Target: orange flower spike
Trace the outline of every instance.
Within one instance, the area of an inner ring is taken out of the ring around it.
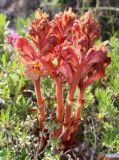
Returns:
[[[76,19],[76,15],[73,11],[72,13],[72,9],[70,8],[69,7],[68,11],[64,11],[64,13],[62,19],[62,27],[63,25],[65,29],[66,28],[71,25],[72,26],[75,19]]]
[[[35,30],[35,31],[39,32],[46,29],[48,27],[47,24],[48,26],[49,17],[47,13],[44,13],[40,10],[38,10],[37,13],[37,17],[36,18],[32,23],[32,25]]]
[[[100,36],[100,28],[98,23],[95,18],[94,19],[93,13],[90,9],[89,11],[85,13],[85,15],[80,19],[81,29],[82,27],[82,32],[89,38],[90,46],[90,47],[94,44],[95,40],[97,40]]]
[[[68,39],[67,38],[69,39],[73,23],[74,22],[76,18],[76,14],[72,12],[72,11],[71,7],[68,11],[64,11],[64,13],[61,12],[55,15],[54,20],[51,21],[51,26],[53,29],[55,33],[58,40],[58,44],[60,44],[64,42],[64,40]]]
[[[29,30],[29,34],[31,38],[35,44],[37,48],[41,50],[43,46],[43,43],[46,37],[49,33],[50,31],[49,18],[48,14],[44,13],[40,10],[38,10],[36,19],[34,20],[33,21],[31,25]]]
[[[54,31],[53,32],[52,21],[49,21],[49,17],[48,14],[44,13],[40,10],[38,10],[37,14],[38,14],[36,19],[32,22],[29,32],[31,38],[35,44],[38,49],[40,50],[40,54],[42,55],[46,54],[46,52],[50,51],[56,46],[58,41],[57,42],[58,37]]]

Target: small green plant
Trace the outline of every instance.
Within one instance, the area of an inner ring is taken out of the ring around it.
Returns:
[[[0,45],[4,40],[4,36],[6,24],[6,16],[4,14],[0,13],[0,23],[1,21],[0,26]]]

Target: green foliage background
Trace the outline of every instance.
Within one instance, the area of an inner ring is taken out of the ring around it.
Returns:
[[[0,159],[11,160],[11,159],[16,160],[22,159],[29,160],[29,154],[34,141],[35,137],[30,138],[29,129],[34,128],[34,124],[36,123],[37,119],[36,115],[31,112],[31,108],[36,106],[36,102],[33,83],[24,77],[23,74],[24,67],[20,64],[18,56],[14,49],[10,46],[6,46],[5,42],[4,44],[6,25],[6,18],[4,14],[0,14]],[[85,94],[85,102],[84,107],[82,113],[82,117],[81,122],[79,126],[85,126],[84,140],[93,147],[92,148],[99,152],[104,151],[108,153],[114,153],[119,151],[119,40],[116,35],[118,33],[114,33],[106,43],[109,50],[109,55],[112,61],[106,72],[106,76],[99,82],[97,82],[92,86],[88,88]],[[42,89],[43,93],[47,98],[48,112],[49,114],[51,110],[55,111],[56,101],[53,94],[55,89],[54,86],[55,86],[49,78],[42,79]],[[53,150],[56,149],[58,142],[53,141],[49,141],[46,147],[44,155],[44,160],[49,160],[53,158],[53,156],[55,160],[59,159],[59,155],[53,154]],[[25,20],[22,18],[18,18],[16,21],[17,32],[21,35],[29,36],[26,33],[28,24],[30,23],[30,17]],[[56,123],[52,120],[46,122],[46,126],[52,131],[52,128],[56,127]],[[50,96],[50,100],[48,99]],[[75,110],[75,103],[74,108]],[[36,155],[37,158],[37,152]]]

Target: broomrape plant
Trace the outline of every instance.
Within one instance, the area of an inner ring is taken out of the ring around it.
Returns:
[[[33,20],[29,30],[29,35],[31,39],[31,42],[24,37],[20,37],[17,39],[16,46],[17,50],[20,54],[21,58],[21,62],[25,65],[25,74],[29,79],[34,81],[35,89],[37,100],[38,107],[37,112],[40,128],[43,129],[46,117],[45,100],[42,95],[41,91],[40,80],[41,77],[50,75],[56,82],[56,96],[57,100],[56,117],[57,123],[61,124],[62,127],[58,130],[54,131],[56,137],[60,137],[62,144],[71,143],[73,142],[80,118],[81,111],[84,101],[83,97],[86,89],[90,85],[101,78],[105,76],[105,70],[111,61],[111,60],[107,55],[107,49],[104,44],[96,46],[95,41],[99,39],[100,35],[100,30],[99,25],[93,15],[92,11],[86,12],[84,16],[79,19],[75,13],[74,14],[70,8],[68,11],[64,11],[64,13],[60,13],[56,14],[54,18],[50,21],[48,15],[40,10],[38,10],[37,18]],[[72,107],[74,99],[74,94],[77,88],[80,90],[77,99],[77,106],[74,113],[72,111]],[[64,105],[63,88],[66,83],[68,84],[69,88],[66,100]]]

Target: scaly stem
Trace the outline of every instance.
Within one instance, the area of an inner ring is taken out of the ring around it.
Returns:
[[[83,85],[80,89],[80,93],[77,100],[77,108],[75,112],[73,122],[72,133],[76,133],[75,132],[78,126],[78,124],[80,117],[81,110],[83,103],[83,96],[86,88],[97,80],[100,79],[103,75],[104,77],[104,70],[103,69],[98,72],[93,74],[91,77],[87,78],[83,84]]]
[[[43,126],[43,122],[45,121],[46,116],[45,107],[44,100],[41,94],[40,85],[40,80],[41,79],[37,80],[33,83],[35,83],[35,90],[37,99],[37,103],[39,108],[38,109],[38,114],[37,112],[38,116],[38,119],[40,124],[40,128],[44,127]]]
[[[83,103],[83,97],[85,89],[85,85],[80,91],[80,93],[77,99],[77,107],[74,115],[73,122],[72,131],[70,132],[74,133],[76,130],[77,129],[80,117],[81,110]]]
[[[79,95],[77,99],[77,108],[74,115],[73,119],[73,123],[71,127],[71,123],[70,123],[66,126],[65,127],[66,132],[65,133],[64,142],[67,141],[73,142],[72,141],[75,135],[75,133],[77,129],[80,118],[81,109],[83,105],[83,100],[84,102],[83,98],[84,94],[86,88],[97,80],[104,76],[104,71],[103,69],[99,71],[98,72],[93,74],[93,75],[89,77],[83,82],[83,80],[82,78],[82,83],[80,87],[80,91]],[[79,75],[79,77],[82,71],[82,66],[81,68],[80,72],[81,71]],[[70,94],[71,96],[74,94]],[[72,89],[74,87],[73,85]],[[73,93],[72,91],[71,93]],[[68,120],[68,117],[67,118]]]
[[[74,78],[72,84],[70,86],[69,93],[68,91],[67,101],[65,109],[64,124],[64,130],[66,130],[64,141],[68,141],[71,137],[70,138],[71,130],[71,115],[73,100],[74,94],[79,82],[79,80],[81,76],[83,67],[83,63],[80,63],[79,67],[80,66],[78,71],[74,74]]]
[[[56,93],[57,101],[58,105],[56,111],[56,118],[58,122],[62,123],[63,117],[63,95],[62,86],[60,78],[58,78],[56,82]]]
[[[65,112],[64,123],[66,126],[70,124],[71,122],[71,112],[73,100],[74,95],[76,88],[78,85],[79,80],[82,72],[83,66],[82,62],[79,66],[80,66],[78,71],[75,73],[73,81],[71,85],[68,93],[66,107],[65,108]]]

